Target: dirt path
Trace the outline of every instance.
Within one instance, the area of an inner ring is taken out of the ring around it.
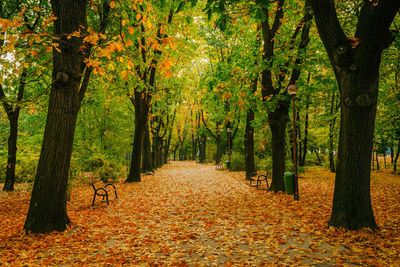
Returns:
[[[183,265],[195,266],[202,265],[251,265],[268,264],[285,265],[289,264],[300,265],[339,264],[346,263],[350,250],[341,246],[332,246],[327,244],[326,234],[331,231],[325,227],[330,207],[331,191],[324,193],[324,187],[313,188],[313,183],[303,184],[310,192],[301,187],[303,202],[294,202],[291,196],[260,191],[250,187],[243,181],[243,173],[231,173],[224,171],[217,171],[213,165],[203,165],[192,162],[172,162],[152,175],[143,177],[142,183],[129,184],[117,183],[119,199],[115,201],[112,195],[110,206],[98,199],[95,206],[91,208],[92,189],[86,185],[75,186],[72,193],[72,198],[68,205],[69,215],[74,224],[64,232],[51,234],[44,236],[25,236],[21,231],[28,207],[29,197],[28,193],[22,189],[14,193],[0,193],[0,225],[3,229],[0,235],[0,263],[17,264],[80,264]],[[303,206],[312,204],[320,208],[315,210]],[[327,182],[327,188],[333,186]],[[8,215],[3,214],[7,208]]]

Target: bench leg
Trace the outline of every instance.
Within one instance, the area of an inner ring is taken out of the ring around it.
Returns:
[[[92,206],[94,206],[96,195],[96,193],[94,193],[92,204]]]

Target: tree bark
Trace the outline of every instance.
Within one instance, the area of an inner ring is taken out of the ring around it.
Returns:
[[[153,155],[153,153],[155,153],[154,145],[155,145],[153,140],[153,151],[152,149],[152,145],[150,139],[149,123],[147,120],[144,133],[143,148],[142,163],[142,167],[141,169],[143,173],[149,172],[153,172],[155,168],[155,159]]]
[[[141,182],[141,168],[143,148],[143,144],[145,135],[145,131],[148,119],[149,105],[146,99],[142,98],[142,93],[135,90],[135,106],[134,104],[135,110],[135,128],[133,145],[132,150],[132,158],[128,176],[125,182]]]
[[[17,148],[18,124],[19,112],[19,110],[8,114],[9,123],[10,125],[10,129],[8,141],[8,159],[6,168],[6,172],[5,183],[3,189],[5,191],[14,191],[15,175],[16,160]]]
[[[307,102],[305,112],[306,112],[305,117],[304,135],[303,142],[303,149],[300,162],[300,166],[305,166],[306,159],[308,146],[308,137],[309,119],[309,111],[308,113],[309,106],[309,102],[307,97]]]
[[[331,100],[331,104],[330,111],[331,118],[329,122],[329,136],[328,149],[329,155],[330,171],[334,173],[336,170],[333,151],[334,147],[334,135],[336,120],[337,105],[336,102],[336,96],[335,92],[333,92]]]
[[[276,179],[272,178],[272,184],[271,182],[270,190],[277,192],[281,191],[285,191],[285,187],[283,177],[285,170],[285,145],[286,129],[286,125],[288,121],[288,102],[281,102],[278,108],[273,112],[269,114],[269,125],[271,130],[272,136],[272,141],[271,139],[272,147],[272,176]]]
[[[7,115],[9,122],[10,128],[8,142],[8,158],[7,162],[6,171],[5,183],[3,189],[5,191],[14,191],[16,161],[17,153],[18,124],[20,109],[19,103],[14,107],[6,102],[3,102],[3,106]],[[22,101],[24,93],[26,82],[27,71],[24,67],[19,82],[19,86],[17,98],[17,101]],[[0,86],[0,98],[4,100],[5,94],[1,85]]]
[[[222,142],[222,138],[220,130],[221,123],[219,122],[217,122],[216,125],[216,135],[215,133],[216,139],[216,144],[217,148],[215,162],[216,165],[220,163],[221,163],[223,146]]]
[[[285,170],[285,146],[286,124],[288,120],[288,110],[289,102],[285,100],[280,100],[275,110],[268,115],[269,119],[269,124],[272,134],[272,181],[270,190],[277,192],[285,190],[283,175]],[[300,68],[304,59],[304,52],[309,42],[309,37],[310,23],[312,16],[310,9],[310,2],[306,1],[304,18],[299,23],[294,31],[289,45],[288,50],[294,49],[295,41],[301,29],[301,41],[298,47],[295,64],[298,68],[293,68],[289,84],[295,84],[299,78],[301,69]],[[283,10],[284,0],[279,0],[277,4],[277,11],[272,26],[269,26],[269,16],[267,7],[262,9],[267,19],[261,23],[264,44],[263,51],[264,49],[263,60],[269,64],[273,61],[274,55],[274,47],[275,37],[282,23],[282,19],[284,14]],[[273,84],[272,72],[270,67],[265,68],[262,72],[262,96],[265,99],[281,94],[282,84],[285,80],[286,74],[291,61],[290,59],[286,64],[281,66],[281,71],[276,77],[275,87]]]
[[[349,229],[358,229],[364,227],[377,228],[371,205],[370,187],[371,157],[378,92],[379,68],[382,52],[393,40],[389,28],[400,6],[400,0],[381,0],[378,5],[365,1],[361,9],[356,28],[355,37],[352,41],[346,37],[338,21],[333,0],[328,1],[312,0],[312,5],[319,34],[326,49],[336,76],[341,96],[341,119],[339,139],[339,151],[332,212],[329,225],[336,227],[343,227]]]
[[[255,171],[254,150],[254,128],[252,125],[253,120],[254,122],[255,115],[254,111],[251,107],[247,112],[246,122],[246,126],[244,139],[245,153],[246,175],[246,179],[252,178],[251,177],[251,176]],[[256,77],[253,82],[253,88],[252,93],[253,93],[257,90],[258,78],[259,77]]]
[[[84,56],[80,51],[83,37],[73,37],[67,40],[67,35],[79,30],[86,29],[87,25],[86,18],[86,1],[78,0],[52,0],[51,3],[54,15],[58,18],[54,23],[54,34],[58,39],[60,52],[53,50],[53,72],[48,111],[42,147],[28,212],[24,227],[27,232],[40,233],[47,233],[54,230],[61,231],[65,230],[67,225],[70,221],[67,214],[67,185],[77,114],[85,91],[78,91],[85,65],[83,64]]]
[[[203,133],[202,133],[199,139],[199,163],[206,163],[206,148],[207,136]]]

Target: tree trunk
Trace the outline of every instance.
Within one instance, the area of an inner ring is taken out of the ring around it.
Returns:
[[[8,142],[8,159],[6,168],[6,172],[5,183],[3,189],[5,191],[14,191],[16,161],[17,151],[18,125],[19,116],[20,112],[20,107],[18,102],[15,106],[4,101],[3,106],[8,118],[10,127]],[[27,69],[23,68],[19,81],[19,85],[17,97],[17,101],[22,101],[24,94],[25,87],[26,83]],[[5,94],[0,83],[0,98],[5,100]]]
[[[192,153],[191,160],[196,160],[197,152],[197,141],[195,137],[195,135],[196,134],[192,133]]]
[[[300,166],[305,166],[307,151],[308,147],[308,136],[309,118],[309,111],[308,113],[309,105],[309,96],[307,96],[307,100],[305,112],[306,112],[305,117],[304,135],[303,142],[303,154],[301,155]]]
[[[376,158],[376,162],[377,170],[381,170],[380,169],[378,158],[378,153],[376,150],[375,154]]]
[[[156,158],[156,168],[159,168],[163,166],[163,139],[162,137],[158,137],[157,140]]]
[[[316,155],[319,165],[320,167],[322,164],[321,158],[320,158],[318,149],[314,148],[314,151]]]
[[[173,154],[174,156],[173,157],[175,162],[176,158],[176,153],[178,149],[178,147],[177,145],[174,149],[174,153]]]
[[[394,161],[394,148],[392,147],[390,147],[391,155],[391,165],[393,165]]]
[[[318,31],[329,57],[338,82],[341,100],[341,121],[339,139],[339,151],[332,212],[329,225],[336,227],[343,227],[349,229],[358,229],[364,227],[377,228],[371,205],[370,188],[371,156],[373,143],[374,127],[377,105],[379,74],[379,68],[382,52],[393,40],[389,28],[400,7],[400,0],[381,0],[378,5],[366,1],[362,6],[359,15],[353,42],[345,35],[337,17],[334,1],[311,0]]]
[[[199,145],[199,163],[205,163],[206,161],[206,146],[207,138],[205,134],[203,133],[202,133],[200,138]]]
[[[384,154],[383,153],[384,161],[384,168],[386,169],[387,168],[386,159],[386,150]]]
[[[337,171],[335,182],[335,189],[332,213],[329,225],[337,227],[343,226],[348,229],[356,229],[364,227],[377,228],[374,218],[371,205],[370,192],[371,153],[373,142],[373,136],[376,108],[376,104],[372,107],[364,107],[354,106],[350,107],[344,104],[341,105],[341,119],[340,136]],[[347,88],[356,88],[357,82],[352,85],[344,84]],[[358,82],[362,85],[362,80],[367,80],[366,77]],[[363,157],[360,155],[367,155]]]
[[[3,189],[5,191],[14,191],[15,175],[16,158],[17,150],[17,144],[18,128],[19,108],[18,108],[13,112],[11,112],[8,116],[10,127],[10,129],[8,141],[8,158],[6,170],[6,174],[5,183]]]
[[[400,138],[398,141],[397,152],[395,157],[393,161],[393,173],[396,174],[397,168],[397,163],[400,153]],[[394,154],[394,151],[393,152]]]
[[[59,19],[54,21],[54,36],[58,37],[60,52],[53,50],[53,71],[48,112],[45,129],[41,152],[31,198],[29,209],[24,227],[27,232],[40,233],[47,233],[54,230],[61,231],[65,230],[67,225],[70,221],[67,214],[67,184],[77,116],[81,101],[83,97],[80,93],[79,88],[84,68],[83,59],[80,49],[82,42],[82,38],[73,37],[67,40],[67,35],[86,28],[86,1],[78,0],[51,0],[54,15]]]
[[[153,149],[152,151],[152,146],[150,140],[149,124],[147,121],[145,128],[143,144],[142,166],[141,170],[143,173],[152,172],[154,171],[154,160],[155,160],[153,155],[154,151],[154,139],[153,142]]]
[[[270,190],[277,192],[281,191],[285,191],[285,188],[283,176],[285,171],[285,143],[286,129],[286,125],[288,121],[288,102],[280,102],[279,107],[277,107],[275,111],[271,112],[269,116],[269,125],[271,130],[272,136],[272,181],[271,185]]]
[[[167,164],[168,163],[168,159],[170,144],[172,136],[172,130],[169,131],[168,139],[164,142],[166,143],[164,149],[164,164]]]
[[[142,97],[142,92],[135,91],[135,126],[134,139],[132,151],[132,155],[131,164],[128,176],[125,182],[141,182],[141,166],[142,158],[143,144],[145,133],[146,126],[148,119],[149,106],[146,102]]]
[[[221,163],[221,161],[223,153],[223,149],[222,138],[220,128],[221,124],[220,122],[216,122],[216,129],[215,136],[216,144],[217,148],[215,158],[215,163],[216,165],[220,163]]]
[[[251,124],[254,119],[254,114],[255,116],[253,109],[251,109],[247,111],[246,125],[244,142],[245,144],[245,152],[246,174],[246,179],[249,179],[254,172],[255,172],[254,151],[254,128]]]
[[[302,143],[300,142],[301,138],[301,127],[300,112],[296,112],[296,140],[299,140],[298,145],[296,158],[298,162],[300,158],[301,159],[302,152],[303,146],[302,148]]]
[[[331,104],[330,111],[331,118],[329,122],[329,140],[328,145],[329,155],[330,171],[334,173],[336,170],[335,166],[333,150],[334,148],[334,135],[336,120],[336,109],[335,111],[336,103],[335,105],[336,99],[335,101],[336,96],[335,92],[333,92],[331,100]]]
[[[371,155],[372,161],[372,168],[373,172],[375,169],[374,161],[375,163],[374,158],[374,153],[373,151]]]

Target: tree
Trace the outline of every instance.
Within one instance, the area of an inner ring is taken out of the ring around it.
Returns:
[[[338,20],[333,0],[325,1],[311,0],[316,23],[321,39],[326,49],[338,83],[341,102],[341,121],[339,139],[338,163],[335,184],[335,188],[332,212],[329,225],[337,227],[344,227],[350,229],[356,229],[364,227],[377,228],[371,205],[370,188],[371,154],[372,150],[379,81],[379,68],[382,52],[394,40],[389,28],[399,8],[400,4],[399,0],[363,1],[359,13],[354,37],[347,37]]]
[[[56,47],[53,51],[53,70],[51,90],[44,136],[36,175],[29,208],[24,228],[27,232],[40,233],[47,233],[54,230],[63,231],[70,220],[67,214],[67,191],[68,175],[73,144],[76,121],[79,109],[87,87],[92,68],[87,66],[84,62],[89,56],[91,46],[88,44],[84,45],[84,34],[78,34],[87,29],[87,18],[86,1],[78,0],[51,0],[52,11],[57,18],[54,23],[54,32]],[[107,2],[103,6],[102,31],[104,31],[110,8]]]
[[[268,113],[268,123],[270,127],[272,135],[272,181],[270,189],[276,192],[285,190],[283,176],[285,169],[285,146],[286,124],[288,120],[289,106],[286,88],[282,83],[286,82],[289,84],[295,84],[300,76],[300,68],[304,59],[304,51],[309,41],[310,24],[312,17],[310,10],[309,1],[306,1],[304,16],[297,25],[289,41],[286,49],[290,52],[294,47],[297,36],[301,29],[301,41],[298,46],[298,50],[295,61],[293,63],[291,57],[284,59],[285,64],[279,63],[275,54],[275,48],[277,36],[282,24],[284,15],[284,0],[279,0],[277,4],[275,16],[272,25],[270,25],[268,4],[260,7],[263,13],[263,19],[261,22],[262,35],[264,43],[263,46],[263,60],[266,65],[262,72],[262,95],[265,102],[269,102],[271,98],[273,99],[272,108]],[[288,68],[291,62],[294,65],[290,79],[285,81]],[[278,61],[278,70],[274,72],[273,63]]]
[[[14,189],[17,152],[18,124],[21,108],[23,104],[25,89],[30,77],[41,73],[39,60],[34,60],[34,57],[44,52],[39,50],[45,50],[44,42],[37,42],[33,41],[34,35],[37,38],[41,35],[37,33],[46,12],[47,6],[41,2],[37,3],[39,7],[36,6],[32,12],[26,12],[26,7],[19,1],[14,2],[5,2],[0,4],[0,18],[4,18],[9,20],[15,28],[15,31],[9,30],[5,27],[0,31],[2,36],[0,40],[0,56],[5,55],[5,63],[3,60],[1,77],[5,80],[15,80],[9,83],[5,81],[0,84],[0,98],[5,112],[9,121],[8,154],[5,182],[3,189],[5,191],[11,191]],[[15,46],[11,53],[7,55],[7,46]],[[35,61],[37,71],[35,74],[31,65]],[[6,59],[12,57],[11,61]],[[20,63],[18,65],[14,64],[16,62]],[[12,41],[17,39],[19,41]]]

